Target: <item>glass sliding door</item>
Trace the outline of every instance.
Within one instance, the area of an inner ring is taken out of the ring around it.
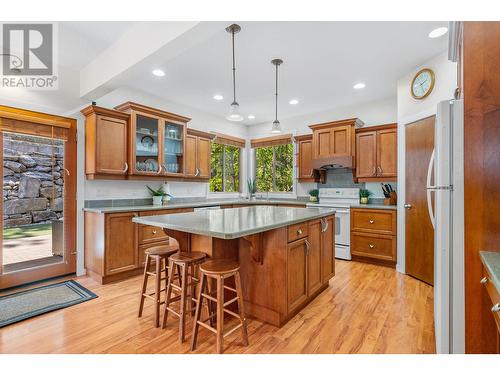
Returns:
[[[2,129],[0,136],[2,147],[3,177],[3,199],[1,207],[2,215],[0,289],[75,272],[75,217],[76,193],[75,189],[76,155],[76,142],[70,128],[57,128],[43,124],[10,121],[0,118]]]

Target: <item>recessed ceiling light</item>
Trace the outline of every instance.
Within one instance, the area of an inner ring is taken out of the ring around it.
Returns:
[[[352,87],[355,89],[361,89],[366,87],[366,84],[361,82],[356,84]]]
[[[255,115],[248,115],[248,119],[255,119]]]
[[[152,74],[156,76],[161,77],[165,76],[165,72],[163,70],[159,69],[154,69],[152,72]]]
[[[213,96],[213,99],[218,101],[223,100],[223,96],[219,94],[217,94]]]
[[[299,100],[295,99],[293,99],[289,101],[289,104],[294,105],[298,104],[299,102]]]
[[[448,29],[447,27],[440,27],[431,31],[428,35],[429,38],[437,38],[442,36],[447,33]]]

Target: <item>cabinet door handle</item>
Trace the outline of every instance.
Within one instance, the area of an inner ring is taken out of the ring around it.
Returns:
[[[125,167],[123,171],[121,172],[124,174],[126,174],[128,170],[129,167],[127,162],[125,162]]]
[[[376,168],[374,165],[373,169],[372,176],[376,176]]]
[[[372,250],[374,247],[374,245],[373,244],[369,244],[369,246]]]
[[[483,277],[480,281],[481,284],[486,284],[488,282],[488,278],[487,277]]]
[[[200,172],[198,168],[196,168],[195,175],[196,177],[199,176]]]
[[[327,231],[328,227],[328,223],[327,219],[323,218],[321,219],[322,227],[322,231],[323,233]]]
[[[369,220],[369,223],[372,224],[374,223],[374,220]]]
[[[383,171],[381,167],[379,165],[377,168],[379,172],[380,175],[384,174],[383,173]]]
[[[161,165],[159,165],[159,169],[157,173],[158,175],[162,173],[162,170],[163,166]]]
[[[492,312],[499,312],[500,310],[500,303],[498,303],[494,305],[491,309]]]
[[[310,251],[310,244],[308,240],[306,238],[305,242],[306,248],[306,255],[309,255]]]
[[[302,229],[298,229],[297,232],[297,234],[302,235],[300,234],[304,234],[303,233]]]
[[[313,177],[314,170],[312,169],[311,168],[310,177]]]

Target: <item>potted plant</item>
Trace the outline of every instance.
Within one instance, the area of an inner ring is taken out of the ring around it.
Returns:
[[[309,199],[311,202],[318,202],[319,198],[319,189],[311,189],[313,190],[309,190],[309,192],[308,192],[310,196]]]
[[[360,203],[363,204],[368,204],[369,202],[369,198],[372,194],[372,192],[366,189],[360,189],[359,193],[360,197]]]
[[[169,194],[165,193],[165,192],[162,185],[159,189],[155,190],[148,186],[147,187],[152,196],[153,200],[153,205],[162,205],[162,201],[164,196],[169,196]]]
[[[247,183],[249,198],[252,200],[255,196],[257,189],[256,181],[250,178],[248,178]]]

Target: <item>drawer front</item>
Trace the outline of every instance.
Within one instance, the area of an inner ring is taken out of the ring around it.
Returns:
[[[288,242],[292,242],[297,240],[308,236],[308,222],[302,222],[304,223],[300,223],[288,226]]]
[[[139,232],[139,244],[141,245],[164,240],[168,240],[168,237],[161,228],[145,225],[139,225],[138,234]]]
[[[483,284],[487,290],[489,296],[492,302],[491,307],[495,306],[496,304],[500,304],[500,294],[491,280],[493,280],[492,279],[487,270],[483,265],[483,281],[485,277],[486,282],[483,283]],[[493,314],[499,331],[500,333],[500,311],[496,312],[492,311]]]
[[[143,211],[139,212],[139,216],[147,216],[160,215],[171,214],[188,212],[192,212],[195,210],[192,208],[180,208],[178,209],[163,209],[148,211]]]
[[[351,209],[351,231],[361,231],[375,233],[379,233],[391,235],[396,235],[396,212],[387,210],[363,209]]]
[[[354,255],[389,261],[396,261],[396,242],[395,237],[382,235],[377,235],[356,233],[352,233],[351,240],[351,253]]]

